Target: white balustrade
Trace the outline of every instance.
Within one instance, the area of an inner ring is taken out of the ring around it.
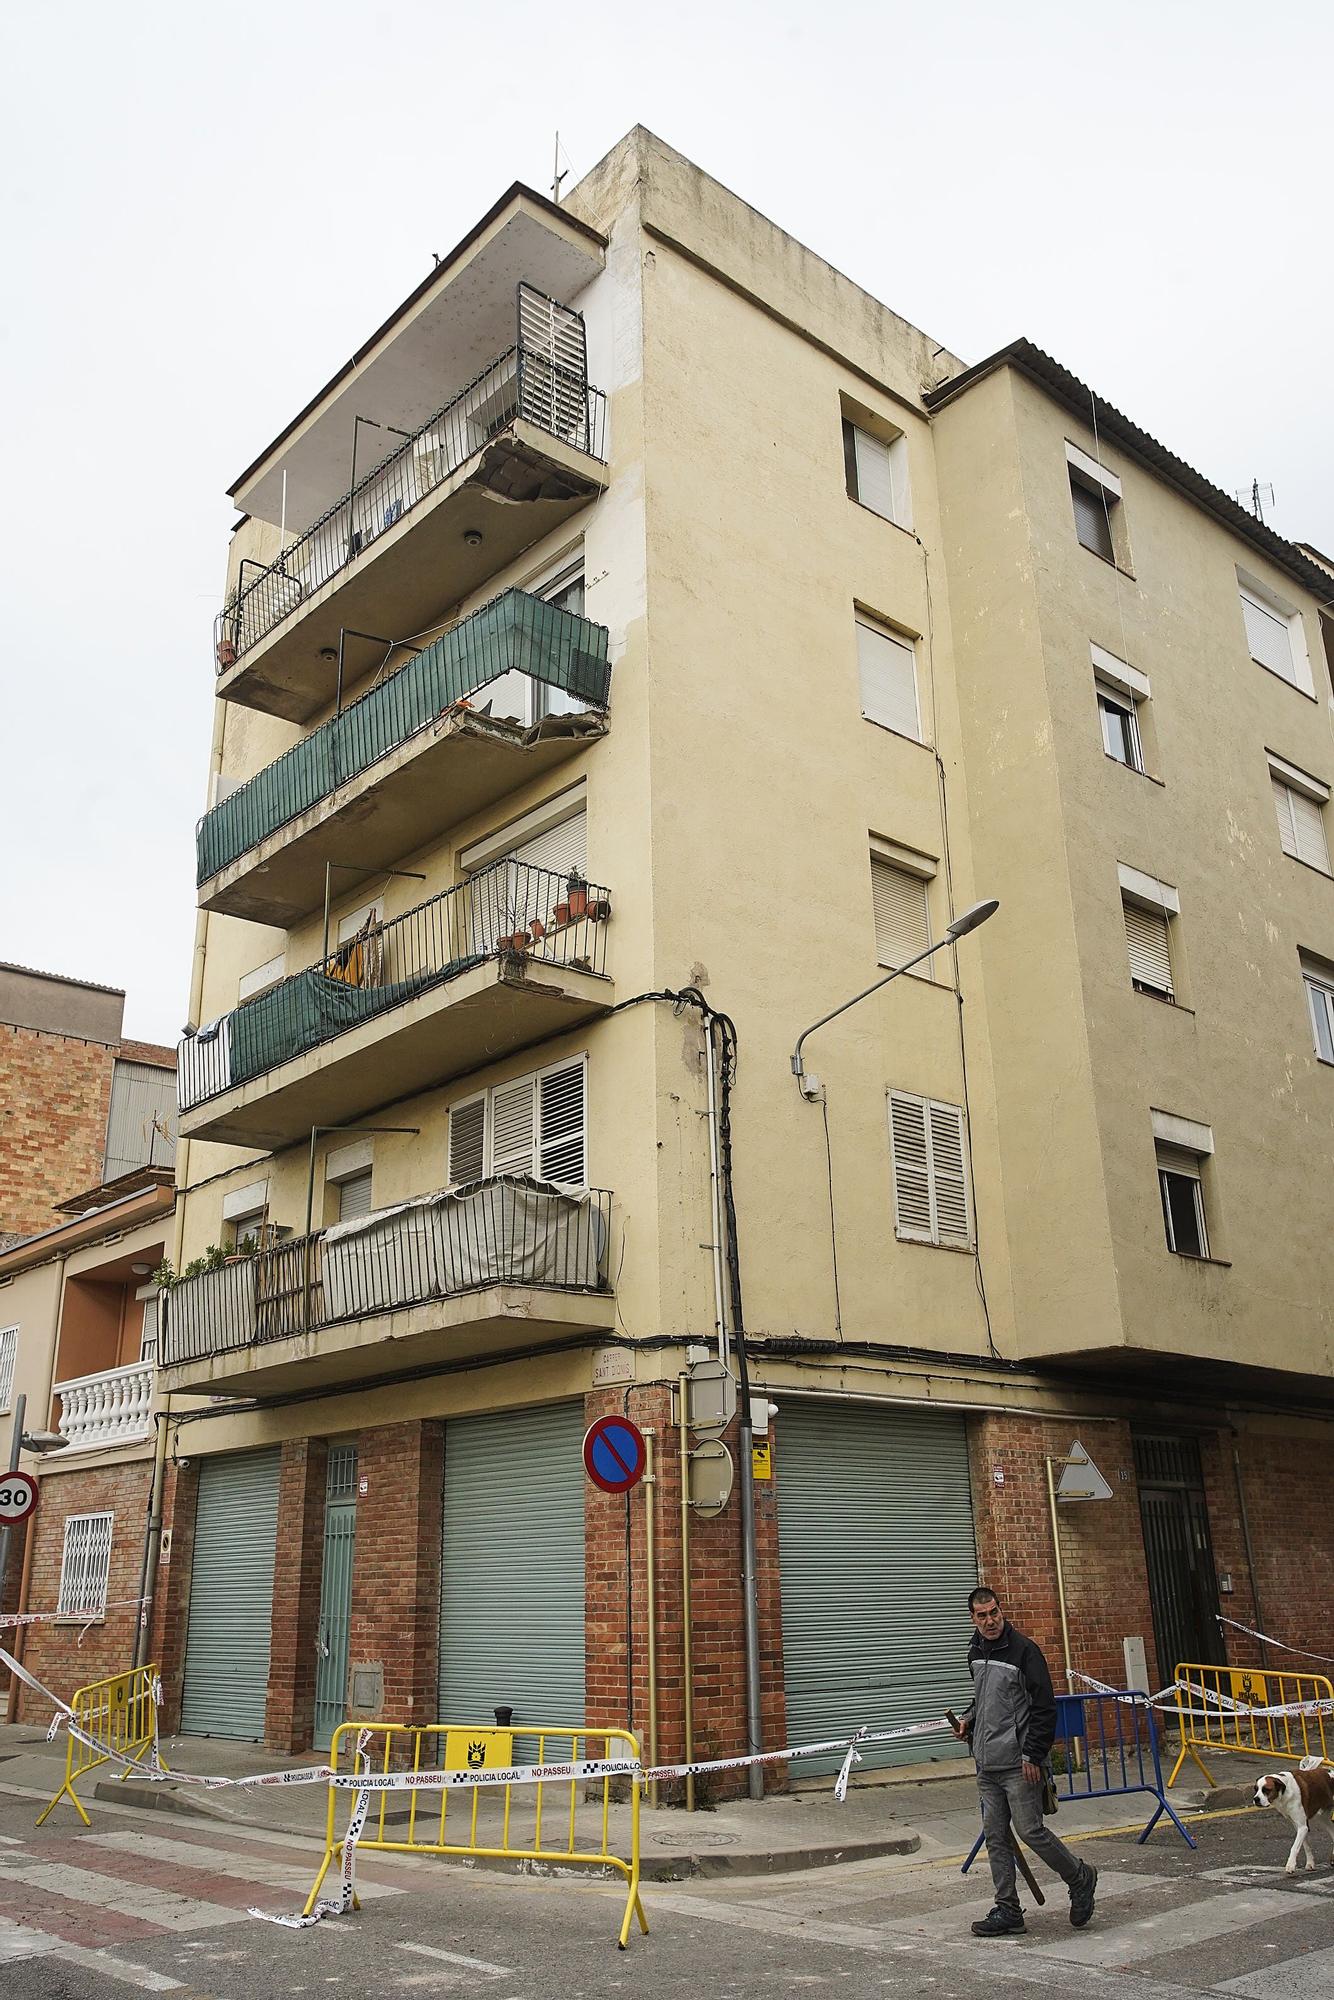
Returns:
[[[54,1385],[61,1402],[58,1430],[69,1440],[68,1451],[93,1450],[133,1442],[150,1433],[154,1370],[152,1363],[140,1362]]]

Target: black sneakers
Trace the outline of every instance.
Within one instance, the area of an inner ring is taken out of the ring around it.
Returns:
[[[1087,1925],[1093,1914],[1098,1871],[1092,1864],[1085,1863],[1082,1875],[1070,1887],[1070,1922],[1073,1927],[1082,1928]]]
[[[1026,1926],[1022,1912],[1008,1913],[997,1906],[992,1908],[986,1917],[971,1924],[972,1935],[985,1938],[1025,1934]]]

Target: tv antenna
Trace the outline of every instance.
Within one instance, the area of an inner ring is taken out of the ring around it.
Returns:
[[[553,162],[552,201],[558,204],[560,199],[560,189],[563,179],[567,177],[568,169],[562,170],[559,163],[561,150],[559,133],[558,129],[555,134],[555,140]]]
[[[1253,479],[1249,491],[1242,489],[1235,492],[1234,497],[1240,505],[1247,506],[1260,522],[1264,525],[1264,496],[1268,497],[1268,504],[1272,507],[1274,503],[1274,489],[1272,485]]]

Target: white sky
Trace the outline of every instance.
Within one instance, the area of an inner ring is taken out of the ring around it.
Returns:
[[[194,929],[193,828],[204,801],[213,677],[210,640],[232,518],[224,488],[515,178],[547,188],[556,124],[576,178],[639,121],[967,360],[1026,334],[1226,490],[1273,483],[1272,526],[1333,552],[1329,98],[1334,11],[1315,0],[1152,0],[1101,6],[960,0],[947,8],[834,0],[567,6],[249,1],[231,7],[49,2],[10,17],[0,118],[4,192],[3,690],[0,803],[0,958],[127,988],[126,1033],[173,1042],[185,1017]]]

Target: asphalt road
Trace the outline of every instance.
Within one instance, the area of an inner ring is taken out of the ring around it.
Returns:
[[[1285,1879],[1286,1820],[1254,1810],[1196,1822],[1197,1854],[1161,1828],[1143,1850],[1121,1834],[1080,1843],[1102,1872],[1097,1913],[1087,1932],[1072,1931],[1059,1883],[1023,1939],[975,1942],[967,1926],[989,1903],[985,1863],[965,1882],[951,1858],[866,1862],[799,1875],[725,1878],[645,1888],[650,1934],[615,1949],[624,1890],[602,1883],[460,1870],[437,1860],[366,1856],[359,1869],[363,1909],[300,1933],[256,1921],[248,1906],[291,1913],[302,1903],[318,1856],[294,1837],[97,1804],[87,1832],[63,1807],[41,1830],[32,1825],[40,1802],[0,1792],[0,1993],[4,2000],[124,2000],[135,1992],[173,1993],[190,2000],[266,2000],[277,1995],[485,1995],[487,2000],[579,2000],[633,1994],[751,2000],[821,1989],[849,2000],[891,1992],[902,2000],[989,2000],[1044,1991],[1066,2000],[1187,2000],[1202,1993],[1254,2000],[1334,2000],[1334,1878],[1327,1835],[1317,1834],[1320,1869]]]

